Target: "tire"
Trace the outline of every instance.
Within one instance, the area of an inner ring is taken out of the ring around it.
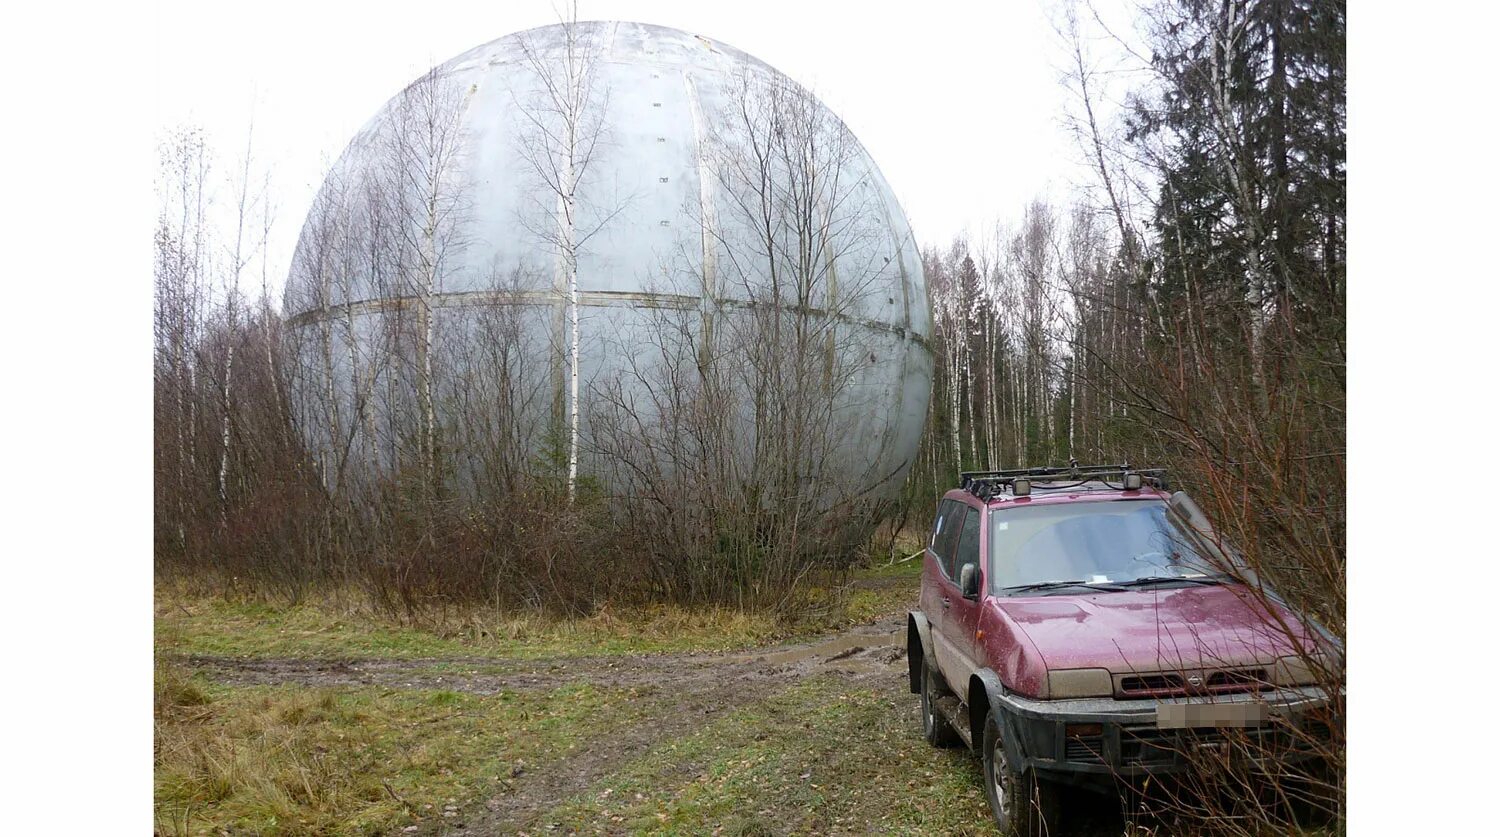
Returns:
[[[948,719],[936,707],[936,701],[940,694],[937,676],[930,665],[924,660],[921,669],[920,712],[924,739],[931,745],[941,748],[951,747],[959,740]]]
[[[1059,833],[1060,815],[1058,790],[1030,772],[1016,771],[1009,763],[1002,747],[999,721],[992,709],[987,715],[981,752],[986,795],[997,826],[1002,834],[1014,837],[1040,837]]]

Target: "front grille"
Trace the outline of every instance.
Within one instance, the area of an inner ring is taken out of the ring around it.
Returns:
[[[1177,674],[1147,674],[1128,676],[1121,679],[1120,686],[1121,691],[1128,693],[1153,692],[1168,690],[1182,690],[1184,683],[1182,676]]]
[[[1255,691],[1272,688],[1265,668],[1219,670],[1204,674],[1195,672],[1179,673],[1157,673],[1122,676],[1118,682],[1118,694],[1126,696],[1132,695],[1149,696],[1171,696],[1204,693],[1222,694]]]
[[[1268,727],[1250,728],[1199,728],[1187,730],[1164,730],[1147,727],[1135,729],[1123,728],[1121,738],[1121,758],[1123,763],[1149,764],[1171,762],[1175,755],[1183,755],[1202,747],[1227,747],[1236,752],[1274,753],[1283,751],[1288,743],[1285,734]]]
[[[1123,727],[1121,737],[1121,761],[1125,764],[1158,764],[1172,761],[1175,751],[1180,745],[1176,731],[1165,731],[1152,728],[1131,729]]]
[[[1242,669],[1244,670],[1219,671],[1212,674],[1208,679],[1206,684],[1209,689],[1222,690],[1232,687],[1242,687],[1246,690],[1268,685],[1268,678],[1265,669]]]
[[[1275,762],[1282,759],[1306,754],[1316,748],[1315,740],[1325,740],[1333,732],[1322,719],[1304,719],[1299,730],[1285,719],[1274,719],[1264,726],[1246,728],[1228,727],[1223,728],[1161,729],[1154,726],[1120,726],[1119,764],[1124,766],[1139,765],[1160,765],[1202,757],[1217,762],[1225,758]],[[1073,742],[1069,741],[1070,761]]]
[[[1101,734],[1091,736],[1069,736],[1066,741],[1065,748],[1065,759],[1070,762],[1083,763],[1103,763],[1103,740]]]

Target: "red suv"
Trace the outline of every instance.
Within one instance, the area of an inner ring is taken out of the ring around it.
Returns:
[[[1316,683],[1343,652],[1334,638],[1310,620],[1301,619],[1239,564],[1236,555],[1215,537],[1200,509],[1183,493],[1168,494],[1164,471],[1120,466],[1076,467],[964,473],[961,488],[949,491],[940,502],[924,562],[919,610],[908,614],[909,688],[920,697],[924,737],[940,747],[959,738],[982,756],[987,795],[1001,831],[1027,834],[1058,830],[1057,782],[1110,790],[1118,780],[1183,770],[1188,747],[1214,746],[1232,734],[1291,744],[1267,751],[1289,760],[1310,757],[1296,742],[1326,735],[1328,694]]]

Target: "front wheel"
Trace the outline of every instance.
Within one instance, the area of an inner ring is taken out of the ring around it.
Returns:
[[[999,720],[992,709],[986,716],[982,758],[986,792],[994,819],[1002,834],[1018,837],[1035,837],[1055,833],[1060,819],[1057,791],[1042,781],[1032,773],[1019,771],[1011,765],[1004,751]]]
[[[957,740],[957,735],[946,716],[936,706],[939,694],[937,677],[928,663],[924,660],[922,666],[920,701],[920,709],[924,740],[936,747],[951,747]]]

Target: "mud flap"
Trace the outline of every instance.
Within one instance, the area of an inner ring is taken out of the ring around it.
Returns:
[[[924,660],[934,660],[930,623],[923,613],[911,610],[908,614],[907,651],[910,693],[919,694],[921,690],[921,668]]]
[[[1006,690],[996,674],[990,669],[982,669],[974,675],[983,686],[987,704],[998,718],[1001,725],[1002,742],[1007,761],[1019,770],[1030,764],[1022,746],[1022,733],[1016,717],[1013,712],[1007,710],[1005,696]],[[971,710],[971,722],[974,740],[982,743],[984,732],[984,717],[974,718]],[[971,706],[975,704],[971,695]]]

